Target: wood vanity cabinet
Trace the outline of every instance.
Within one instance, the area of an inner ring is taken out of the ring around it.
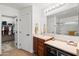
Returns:
[[[45,55],[45,51],[44,42],[46,41],[48,41],[37,37],[33,37],[33,50],[35,55],[40,56],[44,56]],[[49,39],[48,40],[49,40],[53,39],[51,38]]]
[[[37,52],[37,38],[35,37],[33,37],[33,50],[35,55],[39,54]]]
[[[49,56],[77,56],[73,54],[68,52],[55,47],[45,44],[46,54],[44,55]]]

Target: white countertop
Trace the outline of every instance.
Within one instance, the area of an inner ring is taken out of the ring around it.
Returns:
[[[51,38],[53,38],[53,36],[47,35],[34,35],[32,36],[40,38],[46,40],[47,40]]]
[[[77,47],[75,46],[69,45],[65,42],[59,41],[60,40],[56,40],[52,41],[54,40],[50,40],[44,43],[47,44],[51,46],[53,46],[60,49],[68,52],[73,54],[77,55]]]

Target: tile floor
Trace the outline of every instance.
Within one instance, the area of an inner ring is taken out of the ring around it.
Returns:
[[[11,50],[16,49],[15,44],[14,46],[14,41],[13,40],[11,41],[7,41],[2,43],[2,52],[10,51]]]
[[[14,44],[14,41],[5,41],[7,42],[3,42],[2,47],[2,54],[0,56],[32,56],[33,54],[29,52],[19,49],[16,48]]]

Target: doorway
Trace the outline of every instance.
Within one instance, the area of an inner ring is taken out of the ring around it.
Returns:
[[[2,38],[1,42],[2,40],[1,48],[2,46],[2,51],[1,49],[2,53],[15,49],[16,49],[15,42],[15,29],[14,31],[15,27],[15,20],[14,22],[15,19],[11,17],[2,17],[1,26],[1,32]]]

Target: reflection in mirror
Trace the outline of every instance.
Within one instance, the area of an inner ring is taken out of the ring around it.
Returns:
[[[78,17],[76,16],[70,16],[72,17],[62,18],[59,20],[59,23],[57,23],[57,28],[56,33],[59,34],[72,35],[73,36],[78,35],[77,31],[78,33]]]
[[[65,35],[78,36],[79,36],[79,16],[78,12],[79,14],[79,10],[78,6],[71,8],[63,11],[55,14],[47,17],[47,25],[48,33],[52,33]],[[73,4],[74,4],[74,3],[73,2]],[[55,21],[55,20],[56,20],[57,21]],[[56,25],[55,23],[56,22]],[[55,32],[55,30],[56,30],[56,31]]]
[[[63,12],[59,13],[58,15],[57,13],[57,23],[56,21],[57,26],[56,29],[57,27],[56,32],[57,34],[61,34],[74,36],[78,36],[79,35],[78,30],[78,9],[79,8],[76,7],[72,8]]]

